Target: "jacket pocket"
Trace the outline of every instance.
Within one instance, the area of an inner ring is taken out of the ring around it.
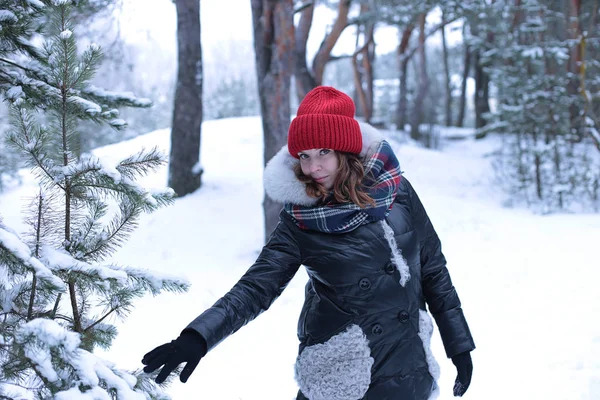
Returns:
[[[298,357],[295,366],[295,377],[301,391],[306,397],[312,400],[358,400],[363,398],[369,388],[371,381],[371,370],[374,360],[371,356],[368,340],[359,325],[352,324],[344,331],[332,337],[325,342],[305,347]]]

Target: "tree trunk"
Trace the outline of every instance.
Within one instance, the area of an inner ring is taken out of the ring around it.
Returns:
[[[569,55],[568,70],[571,74],[567,86],[568,93],[575,96],[579,93],[585,98],[585,92],[581,92],[581,67],[584,66],[583,61],[582,32],[580,24],[581,0],[568,0],[567,29],[567,33],[573,45],[569,50]],[[577,140],[582,140],[585,135],[586,128],[581,118],[581,107],[576,104],[571,104],[569,108],[571,124],[577,133]]]
[[[445,26],[441,28],[442,43],[445,78],[445,120],[446,126],[452,126],[452,93],[450,72],[448,56],[448,50],[446,37],[445,30]],[[444,19],[444,15],[442,21],[442,23]]]
[[[178,72],[173,111],[168,185],[181,197],[192,192],[200,187],[202,170],[199,166],[202,114],[202,83],[203,78],[202,65],[200,10],[199,0],[176,0],[177,18],[178,60]]]
[[[398,130],[403,130],[406,123],[407,107],[408,100],[407,99],[407,81],[408,63],[410,59],[406,54],[412,33],[414,29],[414,24],[411,23],[404,29],[398,49],[399,63],[399,94],[398,107],[396,115],[396,124]]]
[[[464,62],[462,79],[461,88],[461,93],[459,107],[459,111],[456,124],[459,128],[464,126],[464,122],[466,103],[466,98],[467,84],[468,80],[471,61],[470,47],[465,39],[464,46],[464,55],[463,62]],[[465,37],[465,30],[463,26],[463,40]]]
[[[313,74],[317,86],[322,85],[325,68],[329,60],[331,52],[337,41],[346,27],[348,22],[348,15],[352,1],[353,0],[339,0],[338,7],[338,15],[336,21],[335,21],[331,31],[325,36],[315,57],[312,66]]]
[[[424,13],[419,16],[419,46],[418,51],[420,60],[418,89],[413,108],[411,122],[411,138],[415,140],[420,140],[421,137],[419,127],[423,120],[424,110],[423,111],[424,101],[427,95],[429,84],[426,67],[425,36],[425,31],[426,13]]]
[[[574,45],[570,48],[569,67],[569,71],[575,75],[578,75],[580,71],[580,66],[583,59],[583,54],[579,39],[582,34],[581,26],[579,22],[581,13],[581,0],[568,0],[569,7],[568,24],[568,31],[570,39],[573,41]]]
[[[251,0],[252,9],[257,78],[262,119],[264,144],[264,161],[265,165],[287,142],[287,136],[290,120],[290,83],[294,62],[294,46],[295,40],[293,18],[293,0]],[[281,209],[281,204],[275,202],[265,194],[263,205],[265,220],[264,227],[266,240],[270,235],[279,221],[278,216]]]
[[[308,38],[312,24],[314,11],[316,0],[314,0],[312,5],[310,5],[303,9],[301,13],[298,25],[295,30],[295,65],[294,72],[298,102],[300,103],[308,92],[317,86],[316,82],[309,69],[307,62],[306,48]]]
[[[489,78],[488,74],[484,72],[481,62],[481,50],[478,49],[475,53],[474,60],[474,68],[476,89],[474,94],[475,98],[474,100],[476,121],[476,128],[482,128],[486,123],[483,114],[490,111],[489,102]]]
[[[369,123],[373,116],[374,106],[374,75],[373,64],[375,60],[375,50],[376,44],[374,40],[375,22],[372,22],[369,26],[367,34],[367,42],[369,43],[364,53],[363,62],[363,69],[365,72],[365,76],[362,80],[366,82],[367,109],[369,110]]]
[[[358,100],[359,108],[362,111],[356,114],[361,115],[367,123],[371,122],[373,111],[373,77],[372,60],[374,52],[374,31],[375,25],[373,21],[367,21],[364,27],[364,44],[354,52],[352,58],[353,73],[355,88]],[[361,15],[366,14],[369,10],[368,4],[361,4]],[[358,56],[361,56],[360,64],[362,64],[362,70],[359,64]],[[363,83],[366,83],[366,91]]]

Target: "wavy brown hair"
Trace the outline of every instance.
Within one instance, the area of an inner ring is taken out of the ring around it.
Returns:
[[[333,195],[336,202],[341,203],[351,202],[364,209],[368,205],[375,206],[375,201],[366,192],[362,184],[365,173],[361,159],[357,154],[335,151],[339,164],[336,177],[333,186]],[[297,163],[294,167],[294,172],[297,178],[306,185],[306,192],[308,196],[319,199],[323,202],[329,195],[329,191],[322,185],[313,180],[310,176],[305,175],[302,171],[300,163]]]

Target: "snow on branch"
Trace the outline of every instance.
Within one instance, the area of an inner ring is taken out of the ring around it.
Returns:
[[[11,254],[25,265],[31,268],[35,272],[37,277],[48,281],[57,287],[63,287],[64,283],[52,273],[52,271],[44,265],[41,261],[34,257],[32,257],[30,248],[14,233],[0,225],[0,249],[3,249]]]
[[[38,0],[26,0],[30,5],[31,6],[36,8],[41,9],[45,7],[45,5],[42,1]]]
[[[22,346],[25,356],[32,365],[37,374],[55,384],[59,390],[52,398],[56,400],[87,399],[95,399],[144,400],[148,399],[147,395],[138,388],[138,379],[135,375],[115,369],[114,364],[80,348],[81,340],[79,334],[69,331],[53,320],[39,318],[31,321],[19,327],[15,335],[16,342]],[[65,387],[65,381],[61,378],[67,375],[76,375],[76,379],[70,380],[71,387]]]
[[[38,318],[20,326],[16,333],[16,342],[22,344],[25,355],[36,367],[36,371],[51,382],[55,382],[59,380],[59,375],[54,368],[52,361],[51,348],[60,347],[63,352],[67,354],[72,354],[77,350],[80,344],[80,339],[79,334],[66,330],[55,321],[47,319]]]
[[[65,251],[52,248],[48,246],[41,246],[41,258],[45,261],[47,265],[54,270],[77,272],[93,276],[97,276],[104,280],[112,279],[123,285],[127,283],[128,277],[124,271],[101,265],[96,265],[80,261],[74,258],[72,255]]]
[[[170,291],[175,291],[179,292],[188,290],[191,284],[187,280],[177,277],[171,275],[145,269],[141,269],[126,267],[125,270],[130,276],[137,280],[154,294],[157,294],[165,290]]]
[[[91,85],[80,91],[83,93],[92,96],[97,99],[109,104],[114,104],[138,107],[148,107],[152,106],[152,101],[145,98],[139,98],[130,92],[113,92]]]
[[[0,9],[0,23],[3,22],[10,22],[14,23],[18,21],[18,19],[14,13],[8,10],[2,9]]]

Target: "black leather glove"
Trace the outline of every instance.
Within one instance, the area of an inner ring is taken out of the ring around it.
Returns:
[[[155,380],[159,384],[164,382],[171,372],[177,368],[183,361],[187,363],[180,375],[181,382],[185,383],[188,379],[198,364],[200,360],[207,352],[207,345],[205,340],[200,334],[193,330],[184,330],[177,339],[157,347],[143,356],[142,362],[145,366],[143,370],[147,373],[151,373],[164,365],[162,369]]]
[[[460,353],[453,357],[452,358],[452,363],[456,366],[457,370],[457,376],[453,390],[454,396],[461,397],[467,390],[471,382],[473,367],[472,360],[469,351]]]

